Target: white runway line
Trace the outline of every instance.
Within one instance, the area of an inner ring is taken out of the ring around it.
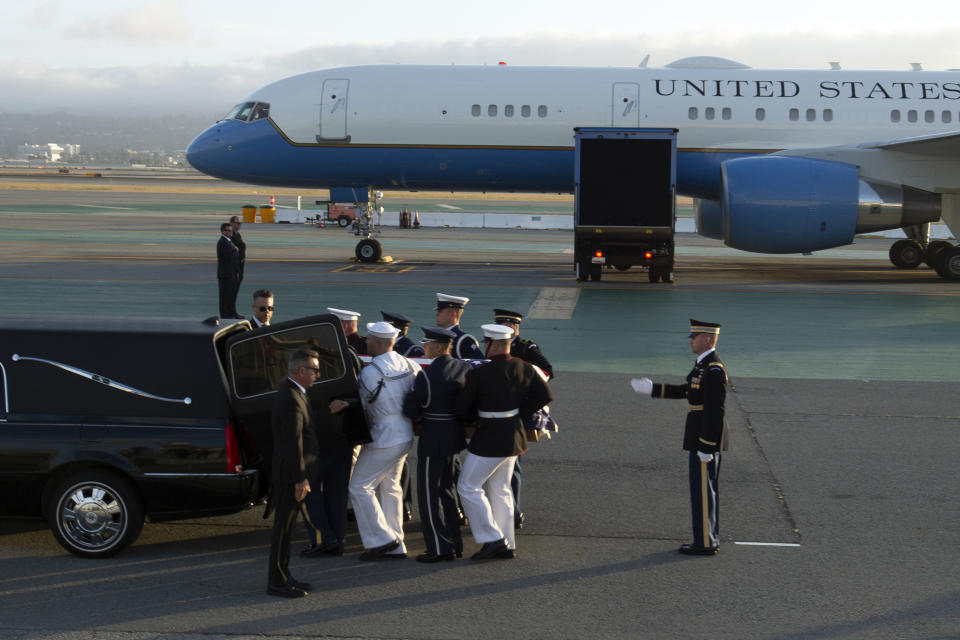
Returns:
[[[526,318],[551,319],[571,319],[579,297],[581,289],[568,287],[546,287],[541,289],[538,296],[531,306]]]
[[[800,547],[800,544],[792,543],[785,543],[763,542],[747,542],[735,541],[734,544],[736,545],[753,546],[760,546],[783,547]]]
[[[102,209],[107,209],[128,211],[132,211],[136,210],[135,208],[127,207],[110,206],[102,205],[76,204],[72,206],[82,207]]]

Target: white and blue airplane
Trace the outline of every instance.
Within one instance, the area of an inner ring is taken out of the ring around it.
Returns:
[[[222,179],[272,186],[362,190],[379,189],[465,191],[572,192],[574,188],[574,127],[649,127],[678,129],[677,193],[698,199],[698,232],[741,250],[763,253],[806,253],[852,243],[857,233],[902,228],[908,238],[893,243],[889,258],[899,268],[914,268],[926,260],[943,278],[960,279],[960,247],[943,240],[929,241],[930,224],[943,220],[956,238],[960,227],[960,71],[757,70],[729,60],[708,57],[682,59],[662,68],[581,68],[553,67],[378,65],[338,68],[292,76],[259,89],[189,144],[187,159],[199,171]]]

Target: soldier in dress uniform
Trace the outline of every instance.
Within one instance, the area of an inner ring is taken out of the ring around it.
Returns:
[[[410,339],[407,335],[412,320],[403,314],[381,310],[381,314],[384,321],[388,322],[399,330],[399,335],[394,346],[394,350],[406,357],[411,358],[425,357],[425,352],[423,347]]]
[[[393,343],[398,333],[395,327],[385,322],[367,324],[368,345],[373,361],[360,372],[358,383],[361,401],[373,441],[362,446],[349,483],[349,490],[359,531],[365,550],[360,556],[360,560],[377,560],[383,558],[406,558],[402,512],[401,468],[413,443],[414,435],[411,420],[402,413],[404,399],[412,388],[416,376],[421,370],[419,365],[393,351]]]
[[[509,327],[515,332],[511,343],[510,354],[537,366],[545,372],[549,378],[553,379],[553,369],[547,358],[543,355],[536,343],[529,339],[519,337],[519,329],[524,315],[517,312],[503,309],[494,309],[494,318],[496,323]],[[511,488],[514,499],[515,529],[521,529],[524,522],[524,515],[520,508],[520,494],[522,487],[522,470],[520,456],[516,461],[511,481]]]
[[[510,346],[513,330],[503,325],[487,324],[482,327],[486,342],[486,355],[490,360],[467,373],[465,384],[456,401],[456,415],[465,423],[477,422],[477,429],[469,444],[458,484],[458,490],[475,539],[483,547],[471,557],[477,560],[515,557],[516,544],[513,507],[510,480],[516,456],[528,449],[524,423],[554,398],[548,384],[534,369],[532,365],[510,355]]]
[[[417,454],[418,499],[422,530],[428,551],[415,559],[420,562],[430,563],[453,560],[462,554],[462,539],[460,531],[460,513],[455,485],[455,456],[466,447],[463,428],[454,411],[455,400],[471,367],[469,363],[452,357],[450,353],[455,333],[438,327],[422,328],[425,335],[423,342],[425,353],[432,361],[429,367],[416,377],[412,391],[406,396],[403,409],[405,415],[421,425]]]
[[[726,389],[728,378],[724,365],[715,351],[721,324],[690,320],[690,346],[697,359],[693,369],[687,376],[685,385],[656,384],[648,378],[632,379],[631,384],[636,392],[658,398],[687,399],[689,404],[684,436],[683,448],[689,452],[689,474],[693,532],[693,542],[681,546],[678,552],[691,555],[713,555],[719,551],[718,482],[720,464],[720,452],[727,450],[727,427],[724,414]]]
[[[424,357],[424,349],[406,336],[412,319],[402,314],[380,310],[383,320],[393,325],[399,332],[393,350],[407,358]],[[412,521],[413,494],[410,475],[406,459],[402,468],[401,485],[403,490],[404,516],[405,521]]]
[[[484,359],[484,353],[479,347],[478,341],[471,335],[466,333],[458,326],[466,305],[469,301],[469,298],[437,293],[436,321],[438,326],[454,332],[457,336],[454,340],[452,348],[452,355],[457,358],[464,359]]]
[[[358,319],[361,314],[353,311],[328,307],[327,311],[339,318],[348,344],[357,354],[366,355],[368,351],[366,339],[358,333]]]

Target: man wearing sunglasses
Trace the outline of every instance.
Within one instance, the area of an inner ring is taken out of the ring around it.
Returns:
[[[261,289],[253,292],[253,302],[252,306],[253,314],[252,323],[256,329],[263,326],[269,326],[274,310],[274,297],[272,292],[266,289]]]

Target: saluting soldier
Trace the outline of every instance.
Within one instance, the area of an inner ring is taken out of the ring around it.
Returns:
[[[463,423],[477,422],[477,429],[469,444],[458,484],[458,490],[475,539],[483,547],[471,557],[477,560],[515,557],[516,544],[510,479],[517,456],[528,448],[524,425],[531,416],[550,402],[553,396],[548,384],[530,364],[511,356],[509,351],[513,330],[503,325],[488,324],[482,326],[486,342],[486,355],[490,360],[467,373],[465,384],[456,401],[456,413]]]
[[[339,318],[348,344],[357,354],[364,355],[368,354],[367,339],[360,335],[358,331],[358,318],[362,315],[358,312],[335,308],[328,307],[327,311]]]
[[[429,367],[416,376],[412,390],[404,400],[403,413],[421,426],[417,454],[418,501],[422,528],[427,551],[415,559],[420,562],[430,563],[453,560],[462,554],[462,539],[460,529],[460,515],[455,485],[455,456],[467,446],[462,425],[455,415],[455,401],[471,368],[469,363],[452,357],[450,353],[455,334],[451,331],[437,327],[425,327],[423,345],[427,357],[432,359]]]
[[[462,359],[485,359],[484,353],[479,347],[479,343],[475,337],[466,333],[459,327],[459,323],[469,298],[437,293],[436,321],[438,326],[449,330],[455,333],[457,337],[453,340],[452,353],[454,357]]]
[[[727,427],[725,419],[725,397],[728,378],[724,365],[715,350],[721,325],[717,323],[702,322],[690,319],[690,346],[697,359],[693,369],[687,376],[685,385],[656,384],[648,378],[632,379],[631,384],[636,392],[658,398],[687,399],[689,404],[684,436],[683,448],[689,452],[689,472],[693,533],[693,542],[680,546],[679,553],[694,555],[714,555],[719,549],[718,494],[718,480],[720,465],[720,452],[727,450]]]
[[[510,348],[510,354],[537,366],[547,374],[549,379],[553,379],[553,370],[550,363],[540,350],[537,344],[529,339],[519,337],[519,330],[523,315],[518,312],[502,309],[494,309],[495,322],[511,328],[514,332]],[[520,456],[516,461],[511,481],[511,485],[514,501],[515,529],[522,528],[525,517],[520,508],[520,494],[522,487],[522,470]]]
[[[409,358],[420,358],[424,357],[424,348],[409,338],[407,334],[412,320],[403,314],[381,310],[382,319],[391,324],[399,330],[399,335],[395,343],[394,348],[399,354]]]

